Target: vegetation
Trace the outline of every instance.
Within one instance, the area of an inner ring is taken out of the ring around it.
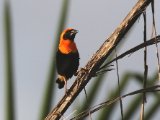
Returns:
[[[144,74],[135,72],[128,72],[124,73],[120,79],[119,77],[118,68],[118,63],[117,61],[127,55],[137,51],[140,49],[144,48],[146,49],[148,45],[156,44],[157,52],[157,61],[159,62],[159,55],[157,43],[160,41],[160,37],[156,34],[156,26],[154,20],[154,5],[153,0],[148,0],[152,3],[153,26],[153,39],[149,40],[146,40],[146,32],[145,34],[146,29],[145,25],[146,25],[145,19],[146,15],[145,10],[140,12],[143,12],[144,22],[144,43],[133,51],[133,49],[129,49],[132,51],[125,53],[120,57],[115,54],[110,54],[110,58],[105,61],[103,65],[98,68],[104,68],[99,71],[99,69],[95,72],[96,78],[95,76],[93,85],[90,90],[86,92],[86,98],[79,104],[78,110],[77,114],[75,114],[73,118],[69,119],[79,119],[81,120],[86,118],[87,115],[92,120],[92,113],[97,113],[96,120],[110,120],[114,114],[115,110],[120,106],[121,116],[119,116],[119,119],[127,120],[134,119],[138,109],[140,110],[140,120],[151,120],[159,109],[160,101],[160,94],[157,92],[160,90],[160,86],[156,85],[157,81],[160,77],[156,74],[160,74],[157,70],[149,79],[148,76],[148,66],[146,60],[146,55],[148,54],[144,49]],[[5,0],[4,11],[4,21],[5,43],[5,58],[6,64],[5,62],[6,86],[5,85],[6,90],[5,92],[6,98],[6,114],[5,120],[16,120],[15,100],[14,81],[13,61],[12,46],[12,21],[10,7],[10,2]],[[44,120],[52,109],[52,104],[54,101],[55,92],[54,89],[56,76],[55,65],[55,52],[58,44],[59,36],[61,32],[64,28],[66,23],[70,1],[68,0],[63,0],[60,16],[55,39],[56,39],[55,45],[53,49],[52,64],[51,62],[50,69],[48,75],[47,84],[45,85],[45,89],[43,97],[41,109],[39,111],[39,120]],[[119,78],[118,84],[117,88],[114,88],[110,91],[109,96],[106,96],[106,101],[97,105],[92,105],[97,98],[98,91],[100,91],[102,83],[108,76],[109,72],[105,72],[112,70],[108,67],[106,71],[106,68],[109,64],[112,59],[112,62],[116,62],[117,78]],[[123,89],[124,91],[130,83],[131,78],[138,84],[143,87],[142,89],[133,91],[129,94],[123,95],[121,93]],[[147,96],[152,96],[153,102],[151,103],[149,108],[144,107],[145,102],[146,98],[146,94]],[[127,106],[127,109],[124,110],[123,105],[126,103],[122,101],[132,95],[132,99]],[[61,112],[53,115],[61,117],[65,120],[65,116],[61,115]],[[85,89],[85,85],[87,85],[87,83],[81,85],[81,89]],[[114,60],[112,56],[117,56]],[[77,84],[73,84],[72,88]],[[77,97],[78,95],[81,91],[78,91]],[[159,63],[157,65],[159,69]],[[120,100],[120,105],[118,103]],[[68,108],[71,105],[69,104]],[[141,1],[143,0],[138,0]],[[144,111],[145,108],[145,113]],[[60,118],[55,118],[58,119]]]

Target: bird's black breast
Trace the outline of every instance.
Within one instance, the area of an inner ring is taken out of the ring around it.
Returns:
[[[78,51],[74,53],[65,54],[61,53],[58,49],[56,56],[56,63],[57,71],[59,75],[64,75],[67,79],[72,77],[75,72],[76,74],[79,64],[79,55]]]

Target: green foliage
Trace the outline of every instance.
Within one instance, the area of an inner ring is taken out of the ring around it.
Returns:
[[[5,83],[6,81],[6,105],[5,103],[6,107],[6,120],[13,120],[15,119],[14,98],[14,87],[13,70],[13,66],[12,45],[12,30],[11,26],[12,26],[11,22],[11,18],[10,7],[9,1],[5,1],[4,12],[4,23],[5,45],[5,61],[6,61],[5,65],[6,69],[5,73],[6,78]]]

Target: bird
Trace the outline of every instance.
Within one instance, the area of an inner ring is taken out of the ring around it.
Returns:
[[[65,92],[67,92],[67,80],[71,78],[74,75],[76,75],[79,65],[79,53],[76,44],[74,40],[76,35],[78,32],[78,30],[71,28],[67,28],[61,33],[59,42],[58,49],[56,53],[56,65],[58,76],[57,80],[56,78],[56,83],[58,84],[58,88],[61,89],[64,87],[65,87]]]

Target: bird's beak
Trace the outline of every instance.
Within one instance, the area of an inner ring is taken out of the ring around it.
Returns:
[[[74,29],[73,32],[75,34],[79,33],[77,32],[79,31]]]
[[[80,31],[76,30],[75,29],[75,33],[78,33]]]

